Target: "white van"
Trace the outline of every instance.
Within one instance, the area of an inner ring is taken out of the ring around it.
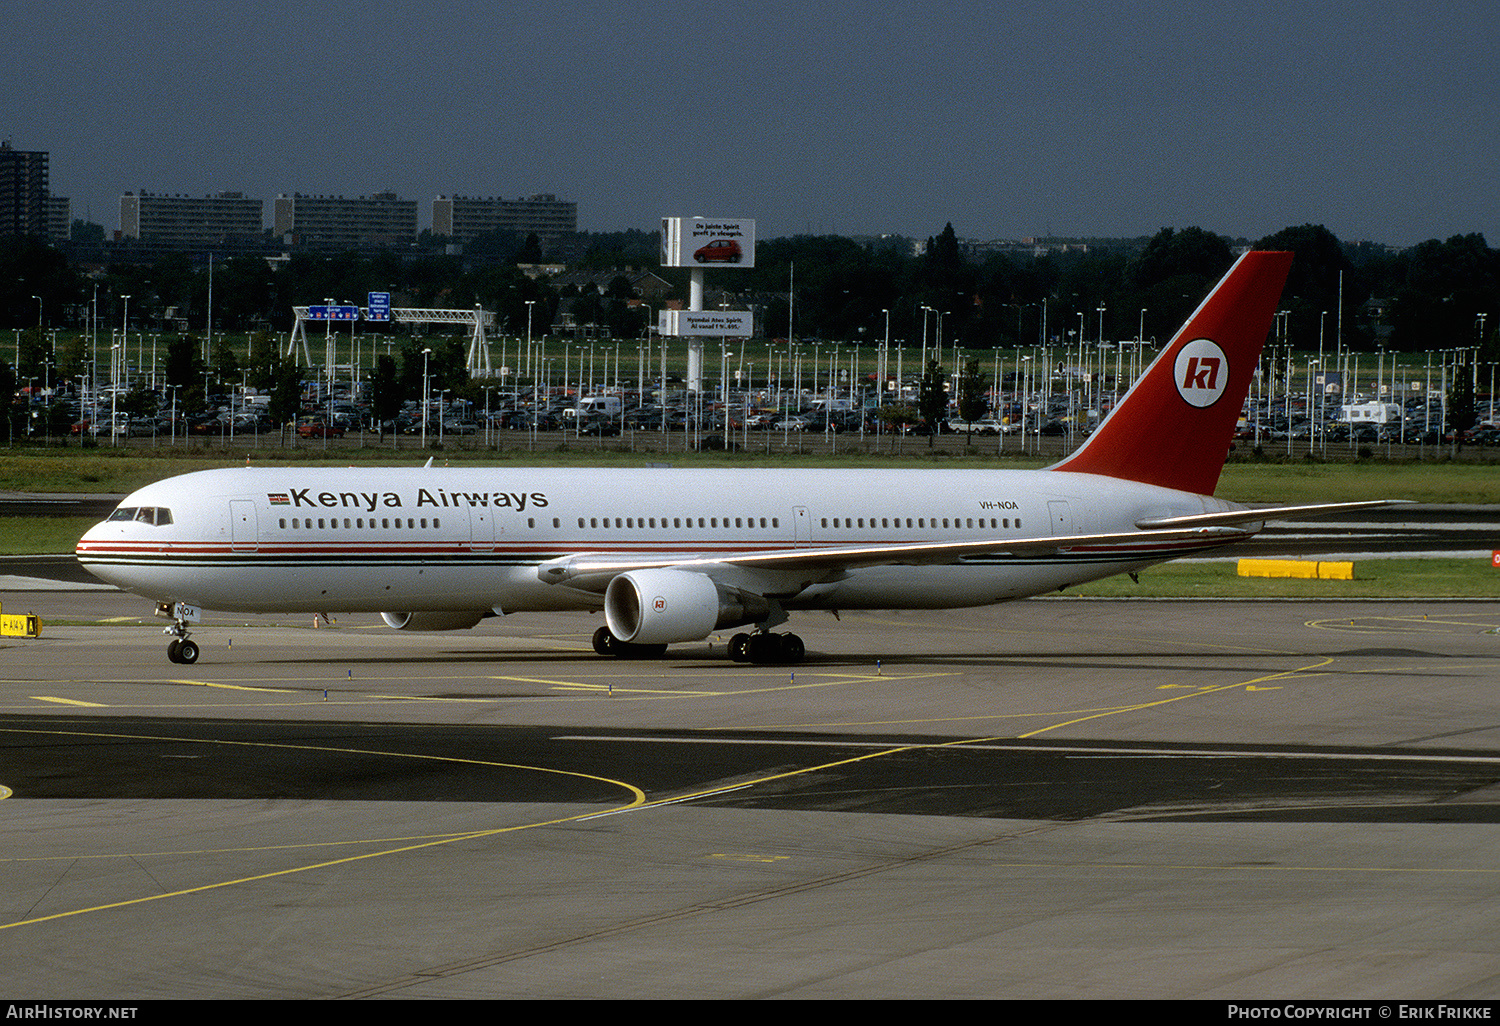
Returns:
[[[593,396],[580,399],[577,407],[576,416],[583,419],[587,419],[598,416],[618,417],[622,411],[622,403],[619,396]]]

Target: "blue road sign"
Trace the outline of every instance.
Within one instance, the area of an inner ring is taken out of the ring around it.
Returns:
[[[351,305],[316,305],[307,307],[307,320],[355,321],[359,319],[359,307]]]

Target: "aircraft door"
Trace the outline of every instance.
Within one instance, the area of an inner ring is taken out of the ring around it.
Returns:
[[[794,507],[793,512],[794,536],[794,545],[811,542],[811,522],[807,507]]]
[[[1063,500],[1054,500],[1048,502],[1052,536],[1067,536],[1075,533],[1071,512],[1068,501]]]
[[[256,551],[258,547],[258,522],[254,502],[249,500],[230,500],[230,511],[232,546],[232,551]]]
[[[475,507],[470,510],[471,546],[472,551],[493,551],[495,538],[494,514],[493,510],[487,507]]]

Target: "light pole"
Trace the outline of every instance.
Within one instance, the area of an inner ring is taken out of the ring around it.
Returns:
[[[427,446],[428,391],[429,390],[428,377],[429,357],[431,352],[431,348],[424,348],[422,352],[423,358],[423,392],[420,407],[420,414],[422,418],[421,447],[425,450]]]
[[[527,325],[526,368],[528,377],[531,377],[532,355],[532,309],[536,301],[528,299],[525,303],[527,310]],[[535,383],[533,377],[533,398],[535,401]]]

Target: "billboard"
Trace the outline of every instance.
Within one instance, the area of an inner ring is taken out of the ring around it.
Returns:
[[[753,325],[753,316],[750,312],[738,311],[697,311],[663,310],[659,312],[658,332],[663,336],[674,336],[751,337]]]
[[[661,264],[666,267],[720,266],[749,268],[754,266],[755,223],[752,219],[700,218],[663,217]]]

